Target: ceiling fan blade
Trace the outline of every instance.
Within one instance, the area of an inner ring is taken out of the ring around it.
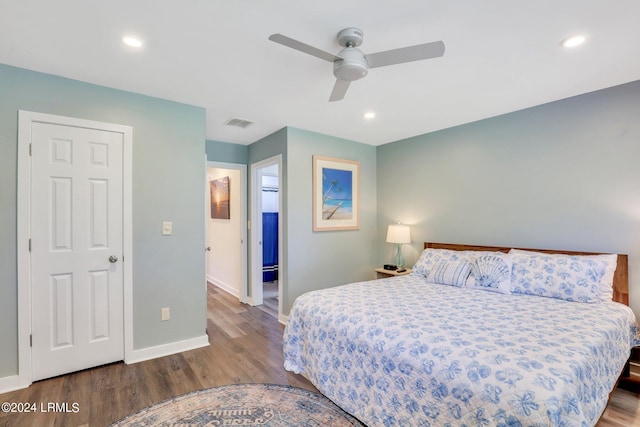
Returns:
[[[330,102],[338,101],[343,99],[349,86],[351,82],[346,80],[336,79],[332,92],[329,99]]]
[[[278,33],[269,36],[269,40],[308,54],[327,61],[332,62],[342,59],[341,57],[335,55],[330,53],[306,44]]]
[[[445,46],[442,41],[437,41],[418,45],[384,51],[366,55],[366,58],[370,68],[374,68],[379,67],[433,58],[440,57],[444,54]]]

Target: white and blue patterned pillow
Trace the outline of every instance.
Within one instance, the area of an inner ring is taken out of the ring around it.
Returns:
[[[512,258],[510,255],[499,252],[476,252],[470,261],[470,278],[467,283],[468,288],[485,290],[500,293],[507,294],[511,294],[511,282]]]
[[[470,273],[470,264],[465,260],[451,261],[444,260],[436,262],[429,272],[427,278],[428,282],[459,287],[465,286]]]
[[[613,277],[617,262],[617,255],[578,255],[548,254],[530,251],[517,250],[513,249],[510,253],[514,256],[514,263],[512,271],[512,292],[519,294],[535,295],[571,301],[590,303],[611,301],[613,294]]]
[[[465,260],[464,251],[459,251],[444,249],[439,249],[427,248],[422,253],[420,257],[413,267],[413,273],[419,274],[427,278],[428,278],[430,272],[438,262],[445,261],[455,262],[461,260]]]

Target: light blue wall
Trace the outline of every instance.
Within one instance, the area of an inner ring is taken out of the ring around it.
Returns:
[[[284,170],[280,172],[286,173],[287,146],[288,128],[283,128],[249,145],[248,149],[249,165],[278,155],[283,155]]]
[[[205,140],[207,160],[212,161],[240,164],[248,164],[248,146],[211,140]]]
[[[205,148],[205,111],[200,108],[25,70],[0,64],[0,144],[2,151],[0,158],[0,311],[0,378],[17,374],[17,261],[16,246],[17,130],[19,109],[133,126],[133,273],[134,349],[140,349],[201,336],[205,333],[206,320],[205,268],[203,251],[205,244],[203,167]],[[161,223],[173,220],[174,235],[170,237],[161,237]],[[167,322],[160,322],[161,307],[171,307],[172,319]]]
[[[373,271],[376,266],[377,217],[376,212],[377,199],[376,194],[376,147],[342,139],[288,127],[287,199],[286,203],[288,232],[287,263],[288,276],[287,280],[288,288],[284,296],[283,311],[287,315],[295,298],[305,292],[357,281],[374,279]],[[312,155],[317,155],[360,161],[360,230],[313,232],[312,227]]]
[[[249,146],[249,165],[280,154],[283,158],[283,166],[281,170],[283,206],[282,216],[284,225],[282,246],[284,255],[283,266],[283,314],[287,315],[296,297],[308,291],[374,278],[373,271],[376,265],[376,147],[289,127],[280,130],[254,143]],[[360,205],[360,230],[320,232],[312,232],[312,155],[320,155],[359,161],[361,182]]]
[[[288,233],[287,214],[286,203],[288,195],[288,185],[287,180],[288,166],[287,164],[288,152],[287,142],[288,128],[283,128],[255,142],[248,147],[248,159],[249,166],[247,169],[248,176],[247,183],[252,182],[250,165],[279,155],[282,155],[282,166],[279,172],[281,177],[282,187],[279,194],[282,198],[282,203],[285,207],[280,214],[283,225],[282,235],[284,239],[279,243],[283,249],[283,259],[278,263],[285,268],[279,268],[280,282],[285,284],[286,288],[288,274],[287,247],[288,243],[287,239]],[[249,184],[248,192],[249,208],[249,219],[253,208],[251,204],[251,184]],[[249,270],[253,261],[251,257],[251,243],[249,246]],[[248,274],[250,278],[250,270]]]
[[[421,250],[423,241],[429,241],[628,253],[630,262],[630,296],[632,309],[640,315],[640,134],[640,81],[457,127],[388,144],[378,147],[378,250],[380,263],[392,260],[392,246],[383,242],[387,224],[398,220],[410,225],[414,244],[404,250],[407,264],[414,263]]]

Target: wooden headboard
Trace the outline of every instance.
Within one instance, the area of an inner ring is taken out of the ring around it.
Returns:
[[[622,304],[629,305],[628,268],[628,255],[624,254],[617,254],[617,267],[614,274],[613,285],[613,300]],[[424,248],[443,249],[455,250],[459,251],[466,250],[491,251],[509,252],[512,247],[486,246],[442,243],[424,242]],[[595,255],[600,254],[593,252],[585,252],[557,250],[522,248],[516,248],[520,249],[548,253],[575,255]]]

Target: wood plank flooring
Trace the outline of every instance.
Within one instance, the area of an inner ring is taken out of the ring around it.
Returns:
[[[0,395],[0,402],[22,402],[37,403],[38,413],[14,414],[0,412],[0,426],[62,426],[66,427],[81,426],[96,427],[105,426],[129,414],[154,403],[185,393],[206,388],[237,383],[262,383],[285,384],[317,391],[304,377],[285,371],[283,367],[282,337],[283,327],[274,317],[258,308],[240,304],[236,298],[209,284],[207,332],[211,346],[131,365],[117,363],[37,382],[26,389]],[[77,413],[40,412],[40,405],[49,403],[78,403],[79,409]]]
[[[258,308],[273,316],[276,319],[278,319],[278,280],[270,282],[263,282],[263,304],[257,307]]]
[[[39,412],[22,414],[0,413],[0,426],[34,426],[97,427],[104,426],[146,406],[191,391],[234,383],[263,383],[286,384],[317,391],[305,378],[285,371],[283,367],[282,340],[283,327],[277,322],[272,313],[268,313],[259,308],[240,304],[236,298],[209,284],[208,291],[208,331],[210,346],[199,349],[131,365],[117,363],[37,382],[26,389],[0,395],[0,402],[35,403]],[[630,390],[617,389],[597,427],[623,427],[640,426],[640,392],[631,385]],[[41,412],[41,404],[46,408],[48,403],[68,403],[71,412],[73,402],[78,405],[78,413]]]

